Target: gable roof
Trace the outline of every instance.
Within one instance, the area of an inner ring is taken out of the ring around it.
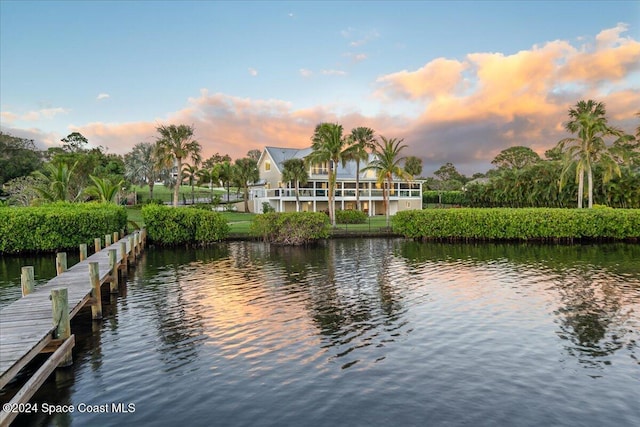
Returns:
[[[294,158],[298,158],[302,160],[312,152],[312,148],[296,149],[276,147],[265,147],[265,150],[275,162],[279,172],[282,173],[284,161]],[[338,163],[336,172],[337,178],[349,179],[350,178],[355,178],[357,166],[355,161],[348,161],[344,166]],[[365,162],[361,162],[360,167],[360,175],[362,179],[366,173],[361,170],[366,166]],[[375,157],[370,154],[368,158],[370,163]]]

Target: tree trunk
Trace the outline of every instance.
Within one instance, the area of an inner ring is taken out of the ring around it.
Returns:
[[[590,164],[587,170],[588,182],[588,195],[589,199],[588,204],[588,208],[592,208],[593,206],[593,175],[591,167],[590,168]]]
[[[296,179],[295,185],[296,203],[296,212],[300,212],[300,208],[299,193],[299,183]]]
[[[150,182],[149,183],[149,199],[152,200],[153,198],[153,194],[154,182],[152,181]],[[135,202],[137,205],[137,200]]]
[[[178,206],[179,194],[182,176],[181,172],[181,158],[177,157],[176,159],[177,167],[177,171],[176,184],[174,190],[174,195],[173,206],[176,207]]]
[[[356,161],[356,210],[360,212],[361,208],[359,196],[359,179],[360,163],[359,159],[357,160]]]
[[[583,206],[583,202],[584,182],[584,170],[582,166],[579,166],[578,175],[579,173],[578,192],[578,207],[580,210]]]
[[[249,197],[249,192],[248,187],[249,186],[245,185],[244,190],[244,207],[245,213],[248,213],[249,211],[249,201],[248,203]]]

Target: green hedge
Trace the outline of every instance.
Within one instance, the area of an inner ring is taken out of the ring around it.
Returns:
[[[463,191],[443,191],[428,190],[424,191],[423,190],[422,199],[423,204],[436,204],[440,203],[445,204],[463,205],[468,205],[469,202],[466,193]]]
[[[262,237],[264,241],[277,244],[288,245],[298,245],[305,244],[325,238],[329,236],[329,219],[326,214],[319,212],[297,212],[283,213],[269,212],[255,217],[251,225],[251,233],[256,236]]]
[[[394,231],[407,237],[419,239],[492,240],[543,240],[602,239],[640,239],[640,210],[626,210],[606,208],[600,209],[510,208],[462,208],[460,209],[446,209],[397,212],[393,219]]]
[[[77,249],[81,243],[92,245],[96,237],[102,237],[108,234],[125,229],[127,224],[127,214],[125,208],[107,203],[55,203],[36,207],[6,207],[0,208],[0,253],[43,252],[51,252],[59,250]]]
[[[155,244],[164,245],[205,244],[223,240],[229,234],[229,226],[225,218],[219,213],[203,209],[184,207],[177,208],[160,205],[149,204],[142,207],[142,216],[149,240]]]
[[[336,213],[336,223],[341,224],[362,224],[366,223],[367,219],[367,215],[364,211],[350,210],[337,210]]]

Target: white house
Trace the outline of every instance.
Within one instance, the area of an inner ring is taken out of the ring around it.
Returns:
[[[260,179],[251,192],[250,211],[260,213],[263,209],[263,203],[268,203],[278,212],[296,212],[295,182],[282,182],[283,161],[293,158],[303,159],[311,153],[311,148],[298,149],[266,147],[258,162]],[[328,211],[328,163],[309,165],[309,179],[307,183],[299,186],[300,211]],[[359,196],[362,209],[371,216],[385,214],[382,188],[377,185],[375,171],[371,170],[362,172],[367,165],[360,162]],[[356,209],[356,162],[352,161],[343,166],[338,164],[335,194],[335,202],[336,210],[349,210]],[[418,181],[404,181],[394,180],[393,189],[390,195],[390,211],[392,215],[401,210],[422,209],[422,183]]]

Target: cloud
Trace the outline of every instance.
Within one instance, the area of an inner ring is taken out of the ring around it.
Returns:
[[[376,39],[380,37],[380,35],[376,29],[365,32],[359,31],[353,28],[349,27],[349,28],[340,32],[342,37],[351,40],[348,44],[352,47],[359,47],[363,46]]]
[[[340,70],[335,70],[329,69],[331,70],[321,70],[321,74],[326,75],[331,75],[344,76],[348,74],[344,71]]]
[[[17,113],[6,111],[1,112],[0,115],[4,124],[13,124],[20,121],[25,122],[37,122],[43,120],[49,120],[60,114],[68,114],[71,110],[60,107],[55,108],[46,108],[38,110],[30,111],[23,113]]]
[[[348,52],[342,55],[343,56],[351,59],[352,62],[361,62],[367,59],[368,55],[364,53],[356,53]]]
[[[248,70],[249,74],[254,77],[258,75],[258,71],[256,69],[249,67]]]
[[[306,69],[303,68],[299,70],[300,75],[303,77],[309,77],[314,73],[310,70]]]
[[[106,93],[100,93],[97,97],[96,99],[100,101],[101,100],[102,100],[110,98],[110,95]]]

